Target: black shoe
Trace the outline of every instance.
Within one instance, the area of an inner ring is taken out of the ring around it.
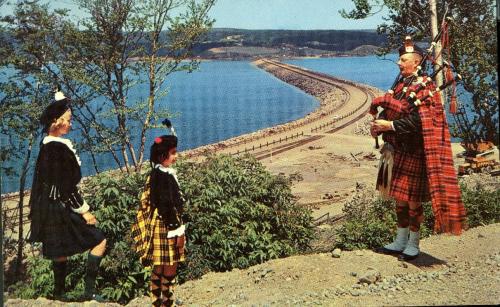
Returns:
[[[374,250],[376,253],[383,254],[391,255],[400,254],[403,252],[401,251],[399,251],[388,249],[384,247],[379,247]]]
[[[398,258],[399,261],[410,261],[416,259],[419,255],[420,254],[412,255],[408,255],[404,253],[401,253]]]

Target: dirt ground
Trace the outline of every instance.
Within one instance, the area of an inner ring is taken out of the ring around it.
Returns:
[[[357,132],[362,129],[363,124],[355,124],[336,133],[330,134],[322,134],[324,137],[303,147],[296,148],[261,161],[272,173],[277,174],[281,173],[287,176],[299,173],[303,180],[294,182],[292,189],[293,194],[299,198],[299,204],[308,205],[313,209],[313,217],[318,218],[326,214],[333,216],[340,214],[342,210],[342,204],[345,200],[354,191],[357,184],[364,184],[372,187],[375,181],[380,157],[379,150],[374,148],[374,139],[367,135],[361,135]],[[456,154],[461,153],[464,149],[458,144],[453,144],[452,149],[454,153],[456,163],[460,163],[464,159],[456,158]]]
[[[329,253],[323,253],[297,256],[274,260],[243,270],[235,270],[223,273],[210,273],[197,280],[187,282],[176,289],[177,305],[188,306],[391,306],[414,305],[493,305],[500,304],[500,224],[494,224],[471,229],[461,236],[435,235],[421,241],[422,256],[409,263],[400,262],[393,256],[376,254],[369,250],[351,251],[342,251],[337,259]],[[95,302],[65,304],[41,298],[35,300],[20,300],[14,299],[7,301],[6,306],[118,306],[118,304],[99,304]],[[148,306],[150,298],[142,297],[134,300],[127,305],[131,307]]]

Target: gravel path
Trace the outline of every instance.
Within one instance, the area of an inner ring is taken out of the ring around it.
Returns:
[[[421,240],[422,256],[411,262],[399,262],[395,257],[376,254],[369,250],[351,251],[342,251],[334,257],[329,253],[303,255],[274,260],[243,270],[235,270],[224,273],[210,273],[197,280],[188,282],[178,287],[176,294],[180,303],[185,306],[358,306],[444,305],[500,304],[500,224],[493,224],[472,229],[459,236],[437,235]],[[37,300],[9,300],[5,306],[118,306],[117,304],[77,303],[65,304],[41,298]],[[147,306],[150,302],[146,296],[130,302],[127,306]]]

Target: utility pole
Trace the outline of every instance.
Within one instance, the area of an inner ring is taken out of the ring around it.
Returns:
[[[436,3],[437,0],[429,0],[429,3],[431,15],[431,29],[432,37],[436,37],[438,33],[438,21]],[[435,58],[436,64],[434,68],[435,70],[439,67],[443,65],[443,61],[441,55],[442,46],[440,40],[436,44],[434,51],[434,56],[439,55],[439,57]],[[439,73],[436,77],[436,85],[439,86],[443,84],[443,74]],[[441,98],[444,104],[444,97],[442,92],[440,92]]]

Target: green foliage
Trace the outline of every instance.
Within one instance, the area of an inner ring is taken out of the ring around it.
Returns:
[[[180,267],[178,273],[181,281],[199,277],[209,271],[223,271],[235,268],[243,268],[269,260],[294,254],[307,249],[312,236],[312,219],[310,212],[296,205],[290,189],[290,181],[285,177],[272,175],[258,162],[250,156],[236,158],[224,155],[207,157],[204,162],[197,164],[179,161],[177,165],[181,187],[186,199],[185,208],[185,220],[187,224],[187,262]],[[116,172],[94,176],[85,182],[84,191],[87,200],[99,222],[97,226],[104,232],[107,239],[107,251],[102,263],[97,282],[98,291],[110,300],[125,303],[133,298],[147,293],[150,270],[142,266],[132,247],[130,228],[135,216],[141,194],[148,174],[133,173],[126,176],[116,176]],[[52,272],[49,261],[38,258],[30,258],[29,267],[30,283],[17,285],[16,296],[29,297],[45,296],[52,292]],[[67,278],[68,289],[72,289],[68,297],[78,298],[83,292],[83,280],[87,254],[71,256],[71,273]]]
[[[296,205],[290,190],[290,182],[284,177],[271,175],[263,166],[250,156],[243,158],[235,158],[221,154],[220,156],[210,156],[201,164],[182,164],[179,168],[186,175],[181,177],[181,183],[187,196],[186,213],[189,234],[187,248],[194,257],[190,256],[182,273],[183,278],[199,277],[206,271],[223,271],[235,268],[243,268],[275,258],[287,256],[307,249],[312,234],[310,213]]]
[[[27,268],[30,279],[27,283],[25,281],[21,281],[13,285],[9,288],[9,292],[12,292],[13,296],[25,299],[32,299],[41,296],[47,297],[51,295],[53,290],[53,274],[51,261],[40,257],[27,257]]]
[[[346,215],[345,221],[337,231],[337,240],[334,246],[348,250],[372,248],[379,247],[393,240],[397,226],[395,210],[395,202],[382,200],[370,194],[358,192],[356,196],[345,205],[344,212]],[[467,214],[467,223],[469,227],[477,227],[477,226],[500,222],[500,190],[495,190],[487,189],[481,185],[471,188],[461,183],[462,198]],[[434,219],[431,203],[424,203],[424,220],[421,226],[421,237],[428,237],[433,233],[434,225]]]
[[[462,197],[467,213],[467,221],[469,227],[477,227],[477,226],[500,222],[500,190],[497,189],[491,190],[480,184],[473,188],[463,184],[461,185],[462,193]]]
[[[337,238],[335,246],[346,250],[363,249],[379,246],[383,243],[390,240],[394,231],[396,217],[393,202],[374,198],[372,193],[365,193],[358,190],[355,196],[345,204],[343,211],[345,215],[345,221],[337,231]]]
[[[139,197],[146,179],[146,174],[134,173],[124,176],[118,176],[114,174],[102,174],[94,177],[85,184],[85,194],[93,196],[88,198],[89,205],[95,210],[95,216],[99,222],[98,226],[105,234],[107,241],[107,249],[106,256],[102,261],[98,284],[102,294],[113,301],[124,302],[147,292],[149,274],[139,262],[136,254],[132,248],[132,240],[130,234],[130,227],[134,220],[138,204]],[[82,258],[81,266],[85,263]],[[83,278],[83,272],[79,277]]]

